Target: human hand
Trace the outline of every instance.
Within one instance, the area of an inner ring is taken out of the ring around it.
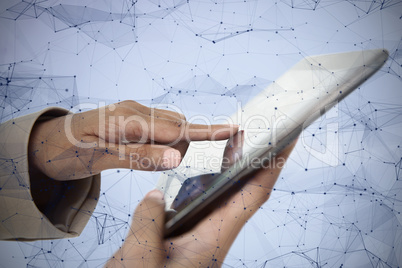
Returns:
[[[54,180],[70,180],[82,178],[97,174],[104,170],[114,168],[126,168],[151,171],[171,169],[178,166],[191,140],[216,140],[227,139],[237,131],[237,126],[229,125],[209,125],[189,124],[183,115],[176,112],[159,109],[152,109],[133,101],[125,101],[85,112],[58,117],[50,120],[36,123],[32,131],[29,144],[29,160],[31,173],[39,172]]]
[[[274,163],[282,163],[265,169],[261,169],[250,178],[245,185],[228,199],[223,201],[216,210],[198,223],[194,228],[180,236],[172,238],[164,239],[165,207],[162,193],[156,190],[149,192],[137,207],[133,217],[131,228],[123,244],[105,266],[108,267],[220,267],[233,242],[244,225],[269,197],[272,189],[286,160],[297,142],[293,142],[276,157]]]

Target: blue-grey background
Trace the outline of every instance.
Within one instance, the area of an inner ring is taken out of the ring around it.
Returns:
[[[365,49],[384,48],[390,51],[390,58],[381,70],[337,107],[332,114],[318,121],[305,131],[276,185],[272,196],[242,231],[225,260],[224,267],[397,267],[402,265],[402,171],[402,79],[402,1],[287,0],[277,1],[209,1],[130,1],[126,0],[102,1],[21,1],[8,0],[0,2],[0,121],[6,120],[51,106],[60,106],[70,109],[80,103],[101,105],[131,98],[145,104],[173,104],[181,108],[188,118],[197,115],[207,116],[213,124],[216,116],[229,114],[305,56]],[[81,236],[75,239],[31,242],[0,242],[0,267],[101,267],[120,245],[126,233],[132,212],[144,195],[155,186],[159,174],[124,170],[112,170],[103,173],[101,195],[96,211]],[[312,149],[322,154],[329,153],[337,159],[336,164],[329,164],[312,155]],[[329,125],[336,128],[337,135],[328,136]]]

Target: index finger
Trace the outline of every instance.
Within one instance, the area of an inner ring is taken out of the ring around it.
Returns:
[[[211,125],[193,124],[186,122],[188,121],[177,122],[161,119],[163,120],[156,120],[154,131],[154,139],[159,142],[166,143],[172,143],[182,141],[192,141],[215,140],[222,140],[227,139],[237,133],[239,127],[237,125],[223,124]]]
[[[238,132],[239,127],[238,125],[228,124],[205,125],[199,124],[193,124],[185,122],[185,132],[186,134],[184,138],[188,141],[216,140],[222,140],[227,139],[234,135],[234,134]]]
[[[133,142],[144,141],[149,142],[154,141],[163,144],[174,144],[183,141],[223,140],[227,139],[237,133],[239,126],[230,124],[208,125],[196,124],[192,124],[186,121],[178,120],[172,120],[164,118],[148,117],[145,122],[140,122],[137,120],[133,120],[128,123],[125,129],[125,137],[127,141]]]

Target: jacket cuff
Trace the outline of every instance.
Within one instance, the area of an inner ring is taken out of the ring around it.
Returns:
[[[48,108],[41,111],[10,120],[0,125],[0,240],[29,240],[48,239],[69,238],[78,236],[87,224],[96,206],[100,190],[100,175],[95,175],[84,179],[65,182],[60,182],[59,192],[55,195],[56,199],[50,202],[46,210],[37,208],[31,192],[31,183],[40,180],[48,180],[52,185],[45,186],[42,190],[51,190],[56,182],[42,175],[36,175],[30,178],[28,158],[28,145],[31,131],[36,121],[68,114],[67,110],[59,108]]]

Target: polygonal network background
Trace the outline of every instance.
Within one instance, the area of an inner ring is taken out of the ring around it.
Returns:
[[[402,263],[402,20],[402,1],[394,0],[283,0],[273,1],[251,0],[147,1],[111,0],[70,1],[60,0],[8,0],[0,2],[0,122],[52,106],[63,107],[75,111],[78,104],[85,107],[101,106],[130,98],[146,105],[174,106],[180,108],[187,118],[201,115],[218,124],[219,115],[230,115],[301,59],[311,55],[381,48],[388,49],[390,56],[383,68],[342,102],[331,112],[305,130],[278,181],[270,199],[247,224],[238,236],[222,267],[400,267]],[[146,193],[154,188],[160,174],[120,169],[103,172],[101,194],[96,210],[80,238],[30,242],[0,242],[0,267],[101,267],[121,244],[128,230],[133,210]],[[319,159],[324,154],[332,154],[337,160],[329,164]],[[326,146],[335,136],[337,145],[332,151]],[[327,132],[336,127],[336,136]]]

